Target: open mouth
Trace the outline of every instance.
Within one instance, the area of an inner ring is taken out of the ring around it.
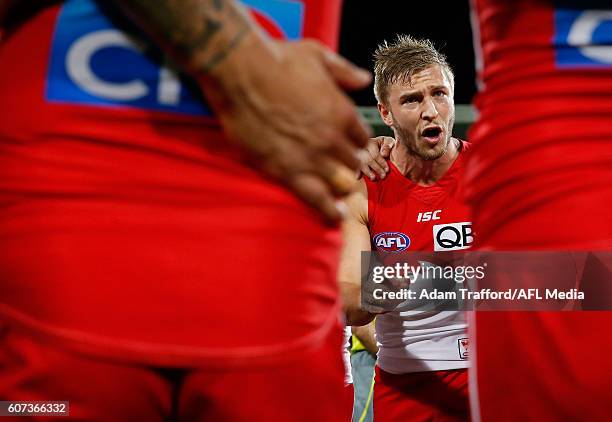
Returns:
[[[432,126],[427,128],[422,131],[421,135],[425,138],[432,142],[436,142],[439,140],[441,133],[442,135],[442,130],[440,127],[436,126]]]

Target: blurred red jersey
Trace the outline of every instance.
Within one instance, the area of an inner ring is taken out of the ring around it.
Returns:
[[[612,220],[609,209],[612,198],[612,48],[612,9],[609,2],[586,0],[524,0],[511,2],[499,0],[472,0],[480,69],[481,91],[475,101],[481,115],[469,134],[474,145],[467,169],[466,187],[469,201],[474,211],[474,226],[477,248],[493,250],[612,250]],[[472,378],[473,417],[477,420],[513,421],[518,420],[607,420],[609,413],[605,404],[612,400],[609,387],[612,347],[611,337],[603,335],[612,324],[610,312],[526,312],[477,312],[470,326],[475,362]]]
[[[605,204],[612,203],[612,150],[609,146],[612,138],[612,83],[612,32],[610,20],[611,7],[603,8],[605,1],[527,0],[511,2],[492,0],[473,0],[476,29],[481,41],[476,47],[480,70],[481,92],[477,95],[476,103],[480,116],[470,132],[473,148],[467,168],[466,190],[470,203],[480,211],[473,216],[479,236],[476,244],[507,248],[529,246],[534,249],[591,247],[595,239],[612,240],[612,220]]]
[[[317,346],[338,323],[336,272],[340,238],[337,229],[325,226],[316,215],[289,192],[241,163],[241,154],[228,140],[189,78],[172,70],[160,52],[141,41],[137,30],[128,26],[100,1],[72,0],[44,8],[17,28],[10,28],[0,46],[0,189],[0,316],[45,338],[91,353],[163,364],[229,364],[280,359]],[[337,41],[341,1],[244,0],[254,19],[273,36],[291,40],[312,36],[333,47]]]

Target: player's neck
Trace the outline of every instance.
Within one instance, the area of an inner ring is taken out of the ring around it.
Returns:
[[[428,161],[423,159],[407,148],[405,144],[399,142],[392,151],[390,158],[392,162],[402,174],[414,183],[423,186],[431,186],[444,176],[458,157],[460,148],[460,141],[452,137],[444,154],[438,159]]]

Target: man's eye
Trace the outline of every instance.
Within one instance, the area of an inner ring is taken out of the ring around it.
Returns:
[[[415,96],[409,96],[404,99],[404,103],[413,103],[418,101],[418,98]]]
[[[447,94],[443,91],[435,91],[434,94],[434,96],[441,97],[439,96],[444,96]]]

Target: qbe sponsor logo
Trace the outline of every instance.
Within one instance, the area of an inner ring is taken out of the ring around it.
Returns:
[[[446,251],[468,249],[473,242],[472,223],[470,222],[461,222],[457,223],[434,225],[433,228],[434,251]]]
[[[142,109],[206,116],[212,115],[193,80],[177,72],[160,51],[152,48],[145,43],[141,34],[131,33],[117,29],[101,10],[98,2],[91,0],[68,0],[63,4],[58,16],[51,48],[51,55],[47,78],[46,98],[54,102],[103,106],[127,106]],[[302,38],[304,7],[302,3],[286,0],[243,0],[253,18],[273,37],[292,40]]]
[[[380,251],[391,252],[400,252],[406,249],[410,246],[410,238],[406,235],[400,232],[384,232],[375,235],[373,239],[376,249]]]
[[[571,5],[568,1],[558,0],[554,3],[557,7],[554,12],[554,37],[553,42],[555,50],[555,61],[558,68],[591,68],[612,67],[612,9],[610,1],[592,0],[585,0],[580,2],[580,8],[576,8],[576,0]]]
[[[467,338],[459,338],[458,341],[458,347],[459,355],[460,359],[467,360],[469,356],[469,339]]]

